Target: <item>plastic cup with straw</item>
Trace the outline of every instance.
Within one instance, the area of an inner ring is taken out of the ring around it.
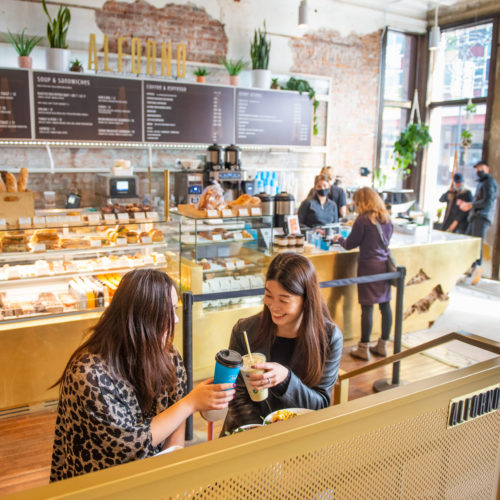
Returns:
[[[247,332],[243,330],[243,334],[248,354],[243,356],[243,365],[240,372],[242,376],[249,394],[252,401],[259,402],[265,400],[268,396],[268,389],[266,388],[258,390],[251,385],[249,378],[254,373],[264,373],[265,370],[253,368],[253,365],[263,363],[266,361],[266,355],[259,353],[252,353],[250,347],[248,339]]]

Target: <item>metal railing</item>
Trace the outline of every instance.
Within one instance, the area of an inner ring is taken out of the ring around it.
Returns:
[[[199,302],[255,296],[264,296],[264,288],[246,290],[195,295],[191,292],[182,292],[183,321],[183,360],[187,377],[187,392],[191,391],[193,387],[193,316],[192,312],[194,303]],[[404,283],[406,275],[406,268],[398,266],[395,272],[379,274],[320,282],[320,288],[331,288],[397,279],[396,290],[396,304],[394,328],[394,354],[399,353],[401,349],[403,310]],[[392,381],[385,383],[385,388],[399,385],[400,379],[400,366],[397,360],[393,365]],[[193,439],[193,420],[191,416],[186,423],[185,439],[189,441]]]

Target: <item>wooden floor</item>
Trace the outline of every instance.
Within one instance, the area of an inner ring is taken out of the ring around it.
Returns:
[[[48,483],[53,435],[56,415],[54,410],[46,410],[35,413],[0,420],[0,496],[10,493],[31,488]],[[422,355],[414,355],[401,363],[401,379],[411,382],[449,371],[454,370],[449,366]],[[374,381],[383,378],[390,378],[392,371],[391,367],[384,367],[351,379],[349,394],[349,399],[356,399],[372,393],[372,385]],[[351,347],[345,346],[340,368],[348,372],[367,363],[353,358],[347,354]],[[194,421],[195,434],[199,439],[204,437],[206,429],[206,423],[197,414]],[[218,435],[220,431],[220,425],[215,428],[214,435]]]

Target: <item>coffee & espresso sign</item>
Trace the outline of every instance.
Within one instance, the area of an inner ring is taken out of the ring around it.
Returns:
[[[130,56],[131,62],[131,72],[138,75],[142,73],[153,76],[158,75],[172,77],[172,44],[163,42],[159,43],[151,39],[143,40],[137,37],[128,38],[122,37],[117,37],[117,67],[110,67],[109,58],[109,42],[108,35],[104,35],[103,52],[103,66],[99,67],[98,53],[96,39],[96,35],[91,33],[89,38],[88,55],[88,69],[97,71],[101,70],[106,71],[123,73],[123,64],[125,57]],[[176,47],[176,59],[177,69],[176,74],[177,78],[185,78],[186,74],[186,53],[187,51],[185,43],[179,43]],[[123,47],[127,40],[130,40],[130,54],[125,54]],[[160,47],[160,56],[158,59],[157,52]],[[143,65],[143,58],[145,55],[145,65]]]

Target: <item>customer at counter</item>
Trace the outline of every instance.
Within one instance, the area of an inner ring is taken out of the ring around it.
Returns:
[[[173,280],[161,271],[149,269],[139,269],[127,273],[122,279],[109,306],[104,312],[87,340],[73,353],[61,377],[54,385],[61,384],[53,450],[50,480],[56,481],[154,455],[167,447],[184,445],[185,419],[198,410],[224,409],[235,394],[232,384],[212,384],[210,380],[203,382],[186,395],[186,376],[181,357],[173,345],[174,326],[178,319],[174,311],[178,300]]]
[[[358,216],[354,222],[351,232],[346,239],[338,235],[333,236],[335,241],[348,250],[359,247],[359,254],[357,275],[362,276],[387,272],[388,246],[393,231],[393,227],[383,201],[375,191],[367,186],[355,192],[353,198]],[[380,281],[371,283],[358,284],[358,299],[362,309],[361,324],[361,341],[358,345],[350,354],[354,357],[366,360],[370,360],[370,351],[378,355],[387,356],[387,345],[392,325],[392,313],[390,305],[391,296],[390,281]],[[373,305],[378,303],[382,317],[381,336],[376,345],[370,348],[369,344],[373,323]],[[380,228],[384,242],[379,233]]]
[[[469,189],[465,188],[463,175],[458,172],[453,175],[453,181],[448,191],[444,193],[438,201],[447,203],[444,220],[440,230],[445,231],[465,234],[467,227],[467,218],[470,211],[462,211],[459,206],[462,201],[467,202],[471,202],[473,198],[471,191]]]
[[[249,381],[256,390],[268,389],[268,398],[257,403],[251,400],[240,373],[237,380],[235,397],[230,403],[222,434],[246,424],[259,423],[268,413],[285,408],[305,408],[316,410],[329,406],[333,386],[337,378],[342,348],[342,334],[334,323],[322,298],[315,270],[310,260],[294,252],[286,252],[277,255],[270,264],[266,277],[263,311],[251,317],[239,320],[232,330],[229,348],[243,355],[247,353],[243,332],[247,332],[250,347],[252,352],[265,354],[267,362],[253,365],[264,372],[251,374]]]
[[[338,211],[337,206],[328,196],[330,186],[327,176],[320,174],[314,178],[314,190],[311,195],[302,202],[298,211],[299,223],[303,226],[315,227],[333,223],[338,221]]]

